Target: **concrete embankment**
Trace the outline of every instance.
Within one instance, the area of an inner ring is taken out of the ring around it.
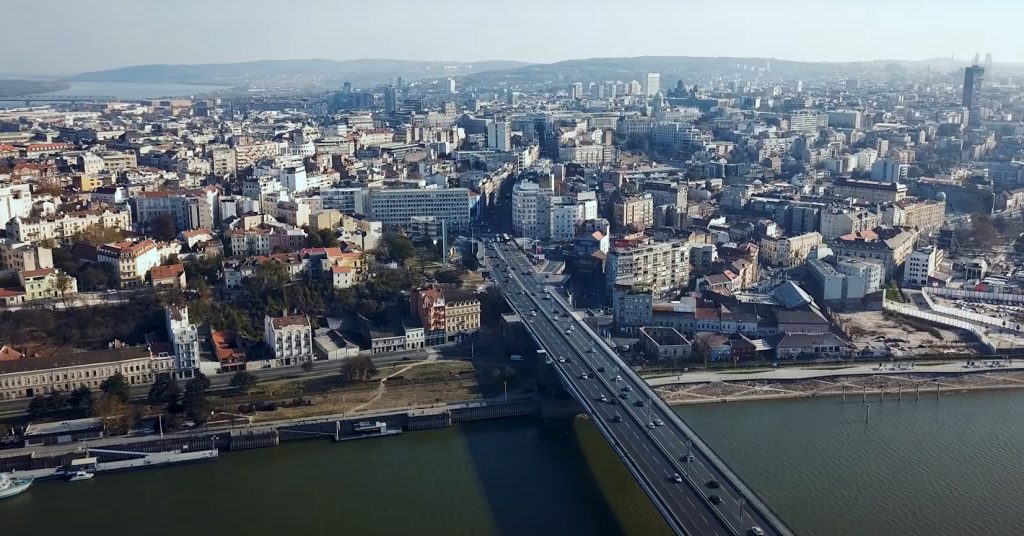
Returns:
[[[97,473],[104,467],[114,470],[140,469],[185,462],[188,455],[174,457],[174,453],[227,450],[242,450],[273,447],[289,442],[317,439],[338,441],[385,436],[399,432],[442,428],[463,422],[502,418],[543,415],[543,403],[535,398],[498,402],[471,402],[427,408],[280,421],[251,426],[205,429],[199,432],[170,434],[164,437],[128,438],[115,438],[56,446],[15,449],[0,453],[0,472],[14,472],[44,478],[60,477],[73,460],[93,455],[97,460]],[[139,453],[153,454],[144,458]],[[145,458],[149,463],[137,462]]]

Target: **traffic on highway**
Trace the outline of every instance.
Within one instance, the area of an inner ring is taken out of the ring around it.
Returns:
[[[550,287],[514,242],[494,240],[489,242],[486,260],[492,271],[492,277],[540,345],[570,392],[578,399],[676,532],[683,534],[791,534],[788,530],[710,451],[660,399],[576,313],[554,287]]]

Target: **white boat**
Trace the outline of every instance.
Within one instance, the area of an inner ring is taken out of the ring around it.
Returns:
[[[80,470],[73,473],[68,473],[67,477],[67,481],[72,482],[87,480],[93,478],[94,474],[85,470]]]
[[[18,478],[12,477],[5,473],[0,473],[0,499],[11,497],[19,494],[25,491],[31,486],[33,479],[31,478]]]

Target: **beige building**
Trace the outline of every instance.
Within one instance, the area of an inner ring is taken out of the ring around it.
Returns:
[[[25,243],[19,243],[4,239],[0,239],[0,268],[14,271],[37,270],[53,267],[52,249]]]
[[[882,216],[861,208],[840,208],[835,207],[826,209],[821,212],[821,219],[820,230],[823,240],[828,241],[850,233],[874,228],[882,223]]]
[[[916,228],[923,237],[938,231],[945,223],[945,201],[923,200],[908,198],[886,206],[884,210],[883,223],[890,226]]]
[[[50,299],[61,298],[77,294],[78,290],[76,279],[52,268],[18,272],[20,282],[25,292],[25,301],[33,301],[43,299]]]
[[[159,250],[152,240],[146,239],[136,242],[128,240],[103,245],[97,249],[97,260],[113,265],[118,275],[121,288],[141,286],[145,284],[146,278],[151,269],[159,265],[161,260]]]
[[[626,230],[642,231],[654,226],[655,217],[654,212],[654,200],[652,194],[643,194],[638,196],[626,197],[615,202],[613,206],[613,222],[617,229]]]
[[[892,183],[867,180],[841,179],[835,182],[833,186],[833,195],[840,197],[854,197],[858,203],[863,204],[894,203],[907,197],[907,185],[900,183]]]
[[[313,360],[312,327],[307,316],[295,316],[275,317],[265,316],[265,326],[264,341],[272,353],[273,359],[268,362],[255,362],[263,367],[270,367],[296,365]]]
[[[42,217],[16,218],[8,222],[6,226],[8,238],[20,242],[37,242],[42,240],[51,239],[57,241],[66,241],[90,227],[95,225],[127,231],[131,231],[131,212],[125,209],[120,210],[85,211]]]
[[[69,392],[82,387],[87,387],[96,392],[103,381],[116,373],[121,373],[129,385],[146,385],[153,382],[157,373],[174,373],[174,358],[166,354],[155,355],[146,347],[127,347],[76,353],[67,353],[49,357],[29,357],[7,354],[0,362],[0,399],[6,400],[32,398],[37,395],[55,392]]]
[[[879,261],[884,265],[884,272],[882,276],[882,281],[886,281],[895,277],[896,270],[904,264],[909,254],[913,251],[919,234],[917,230],[902,228],[895,228],[882,226],[872,230],[866,230],[841,237],[830,245],[836,256],[840,258],[845,257],[857,259],[871,259]]]
[[[464,337],[474,335],[480,329],[480,302],[474,295],[461,289],[436,285],[429,285],[412,292],[411,309],[412,316],[419,320],[424,329],[425,343],[429,346],[451,342],[456,342]]]
[[[643,285],[651,288],[656,296],[660,297],[673,291],[686,288],[689,284],[690,266],[690,248],[688,243],[683,241],[658,242],[650,240],[616,244],[609,250],[606,265],[606,278],[607,288],[611,289],[617,285]]]
[[[816,231],[793,237],[783,238],[766,237],[761,240],[759,254],[760,259],[769,266],[778,267],[791,267],[800,265],[806,260],[808,253],[822,243],[822,235]]]

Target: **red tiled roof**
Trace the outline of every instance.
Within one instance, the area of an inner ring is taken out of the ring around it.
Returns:
[[[19,288],[0,288],[0,298],[13,297],[26,294],[24,290]]]
[[[24,354],[21,353],[6,345],[0,348],[0,361],[11,361],[22,358]]]
[[[27,278],[31,278],[45,276],[54,273],[54,269],[50,268],[46,268],[44,269],[23,271],[22,273],[23,277]]]
[[[151,277],[153,281],[178,278],[184,271],[184,266],[181,264],[172,264],[174,265],[158,266],[151,269]]]

